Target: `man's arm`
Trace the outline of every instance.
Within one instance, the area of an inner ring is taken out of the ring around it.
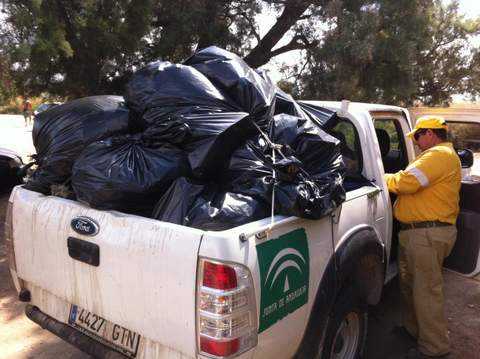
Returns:
[[[432,150],[424,153],[409,165],[406,169],[393,174],[386,174],[385,177],[389,191],[398,194],[412,194],[428,186],[438,180],[444,174],[444,161],[450,160],[439,151]]]
[[[386,181],[389,192],[397,194],[412,194],[416,192],[423,187],[422,186],[421,183],[415,174],[407,168],[406,170],[402,170],[394,174],[385,174]],[[420,178],[423,175],[417,174]]]

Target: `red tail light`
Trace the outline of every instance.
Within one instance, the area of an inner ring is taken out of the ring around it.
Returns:
[[[202,336],[200,339],[200,345],[201,351],[217,356],[222,357],[227,357],[235,353],[239,350],[240,342],[239,338],[228,341],[218,341]]]
[[[233,358],[254,347],[258,341],[256,314],[256,308],[253,281],[249,269],[242,265],[234,263],[222,263],[218,261],[212,261],[205,259],[199,259],[199,275],[197,283],[197,339],[199,353],[214,358]]]
[[[203,281],[202,285],[209,288],[225,290],[232,289],[237,287],[237,281],[236,274],[234,268],[226,265],[209,262],[204,262],[203,275]]]

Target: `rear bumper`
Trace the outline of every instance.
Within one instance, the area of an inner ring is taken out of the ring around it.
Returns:
[[[115,359],[126,359],[127,357],[95,340],[71,327],[49,316],[36,307],[31,305],[26,305],[25,312],[27,317],[45,329],[46,329],[62,339],[76,347],[94,358]]]
[[[31,294],[31,300],[28,304],[26,310],[26,316],[39,325],[88,354],[94,358],[100,358],[113,359],[120,358],[125,359],[124,354],[106,344],[79,331],[67,324],[70,313],[71,303],[27,281],[24,282],[25,287]],[[136,359],[193,359],[197,357],[184,354],[173,348],[164,345],[151,339],[146,336],[142,335],[136,357]]]

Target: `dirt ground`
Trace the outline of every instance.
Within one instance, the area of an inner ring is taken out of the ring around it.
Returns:
[[[444,275],[445,282],[444,288],[452,351],[448,359],[475,359],[480,358],[480,279],[471,279],[463,277],[453,272],[445,270]],[[394,332],[395,325],[400,322],[398,281],[394,280],[385,287],[382,299],[379,305],[369,309],[369,329],[366,348],[366,359],[395,359],[404,358],[403,354],[410,348],[415,347],[415,342],[407,335],[399,335]]]
[[[3,225],[8,197],[7,193],[0,194],[0,359],[48,359],[52,358],[81,359],[91,358],[29,320],[24,314],[24,304],[18,301],[8,268],[6,257],[6,250],[3,235]],[[480,280],[468,279],[451,272],[445,271],[445,291],[451,339],[453,344],[453,350],[448,359],[475,359],[480,357]],[[408,337],[394,333],[393,328],[399,320],[399,302],[398,283],[394,280],[385,287],[382,302],[377,306],[370,308],[369,319],[369,332],[366,349],[366,359],[392,359],[403,358],[406,351],[416,344]]]

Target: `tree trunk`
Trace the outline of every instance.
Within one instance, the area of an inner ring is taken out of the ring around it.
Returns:
[[[244,59],[251,67],[257,68],[267,63],[273,56],[278,54],[272,52],[273,47],[277,44],[289,29],[298,21],[301,16],[307,9],[311,5],[312,1],[296,0],[286,0],[284,10],[272,28],[268,32]]]

